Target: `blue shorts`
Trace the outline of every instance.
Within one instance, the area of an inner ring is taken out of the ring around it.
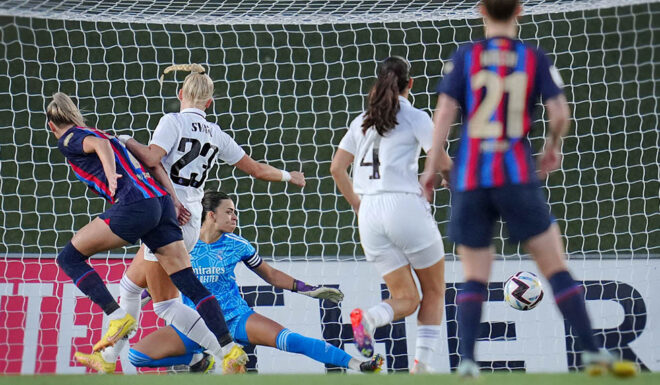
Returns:
[[[247,333],[246,328],[246,324],[248,319],[251,315],[255,313],[252,309],[248,308],[246,311],[227,321],[228,328],[235,342],[238,342],[239,344],[246,345],[250,344]]]
[[[519,185],[509,185],[497,188],[485,188],[467,191],[452,191],[451,214],[449,229],[450,239],[457,244],[475,248],[487,247],[491,245],[493,229],[496,220],[502,218],[508,229],[510,242],[523,242],[546,231],[554,221],[543,193],[538,183]]]
[[[247,319],[255,312],[251,309],[248,310],[227,321],[227,325],[234,341],[244,346],[250,344],[247,336],[246,325]],[[206,349],[192,340],[178,329],[172,325],[168,325],[175,330],[181,339],[186,349],[186,353],[200,353]]]
[[[130,244],[135,244],[139,238],[148,247],[154,251],[161,247],[183,239],[182,231],[178,223],[174,206],[170,196],[155,197],[124,204],[115,204],[99,216],[108,224],[112,232]]]
[[[187,353],[193,353],[191,354],[201,353],[206,349],[189,338],[183,333],[173,325],[168,325],[178,334],[184,345]]]

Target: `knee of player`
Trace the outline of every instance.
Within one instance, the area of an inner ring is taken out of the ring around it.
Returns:
[[[420,304],[421,300],[419,294],[415,291],[406,294],[397,299],[403,300],[403,309],[402,309],[405,317],[415,312],[418,308]]]
[[[148,367],[153,360],[153,359],[146,354],[139,351],[134,348],[131,348],[128,353],[128,357],[129,361],[133,366],[138,367]]]

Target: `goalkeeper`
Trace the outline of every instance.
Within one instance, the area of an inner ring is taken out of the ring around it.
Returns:
[[[280,350],[303,354],[317,361],[362,372],[373,372],[379,370],[383,362],[382,356],[376,355],[369,361],[357,360],[344,351],[323,341],[303,336],[288,329],[276,322],[253,311],[240,295],[234,271],[236,265],[241,261],[267,282],[278,288],[285,289],[315,298],[324,299],[337,303],[343,299],[343,293],[335,288],[308,285],[271,266],[261,259],[252,245],[245,239],[233,233],[237,225],[237,217],[234,202],[225,193],[207,191],[202,201],[203,211],[200,238],[191,253],[191,263],[196,275],[219,301],[233,339],[239,343],[274,347]],[[185,332],[169,326],[160,329],[144,338],[129,350],[129,359],[135,367],[159,367],[186,364],[197,361],[204,355],[204,369],[209,370],[212,366],[213,356],[202,354],[203,348],[185,336]],[[184,297],[186,304],[193,307],[192,301]]]

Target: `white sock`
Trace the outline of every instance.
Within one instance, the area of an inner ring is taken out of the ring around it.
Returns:
[[[195,353],[197,354],[193,354],[192,358],[188,365],[190,366],[194,365],[200,361],[204,357],[203,353]]]
[[[119,307],[119,308],[115,310],[115,311],[108,315],[108,319],[111,320],[117,320],[122,318],[126,316],[127,313],[123,308]]]
[[[125,310],[126,313],[131,314],[138,322],[141,302],[141,294],[143,289],[130,280],[125,274],[120,281],[120,299],[119,303],[121,308]],[[102,351],[103,359],[107,362],[115,362],[128,342],[128,338],[124,338],[120,340],[113,346],[108,347]]]
[[[417,329],[416,347],[415,360],[424,364],[428,365],[439,343],[441,336],[441,325],[419,325]]]
[[[213,353],[216,357],[220,358],[224,357],[223,349],[220,345],[215,336],[209,329],[204,321],[196,311],[182,303],[178,298],[153,303],[154,312],[168,324],[173,325],[189,338]]]
[[[355,358],[351,358],[348,364],[348,368],[352,370],[360,372],[360,367],[361,361],[360,361]]]
[[[394,312],[392,308],[387,302],[382,302],[368,309],[367,314],[368,321],[372,323],[373,328],[381,327],[390,323],[393,321]]]

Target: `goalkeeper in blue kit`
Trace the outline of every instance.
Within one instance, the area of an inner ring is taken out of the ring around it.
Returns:
[[[255,248],[245,239],[233,233],[237,225],[237,216],[233,201],[223,192],[206,192],[202,201],[203,211],[200,238],[191,253],[191,261],[193,269],[198,278],[218,300],[234,340],[241,344],[263,345],[289,352],[303,354],[317,361],[357,371],[370,372],[378,371],[385,360],[380,354],[367,361],[360,361],[339,348],[320,340],[303,336],[288,329],[276,322],[253,311],[241,297],[234,272],[235,267],[240,261],[271,285],[315,298],[329,300],[338,304],[343,298],[343,293],[335,288],[308,285],[272,267],[258,256]],[[170,326],[160,329],[144,338],[130,349],[128,358],[135,367],[161,367],[179,365],[191,365],[191,371],[207,371],[213,366],[213,356],[204,353],[204,348],[185,336],[185,331]],[[184,296],[184,301],[191,307],[196,306]]]

